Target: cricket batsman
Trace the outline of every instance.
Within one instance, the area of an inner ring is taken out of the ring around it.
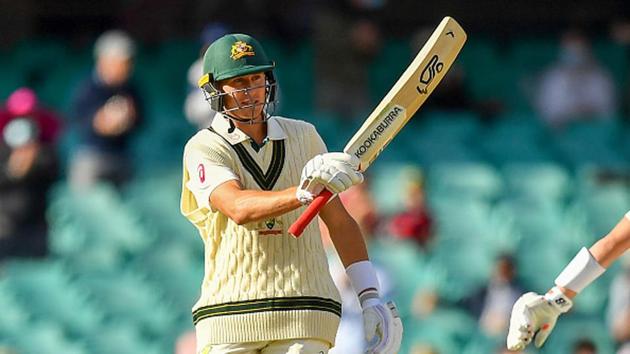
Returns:
[[[572,299],[597,278],[618,258],[630,247],[630,210],[625,216],[609,233],[594,244],[590,249],[582,248],[555,280],[555,285],[544,296],[531,292],[525,294],[514,304],[511,316],[507,344],[508,349],[515,351],[522,350],[533,340],[537,348],[542,346],[555,326],[558,318],[562,314],[567,312],[572,306]]]
[[[325,354],[334,344],[341,313],[340,296],[331,278],[317,223],[311,223],[299,239],[288,234],[287,230],[311,201],[325,188],[337,194],[363,181],[356,157],[343,153],[327,153],[326,145],[310,123],[271,115],[276,99],[275,64],[268,58],[259,42],[246,34],[228,34],[211,44],[203,57],[203,75],[198,83],[216,114],[209,128],[200,131],[187,142],[184,152],[181,213],[198,228],[205,246],[205,271],[200,297],[193,308],[198,354],[256,353],[267,354]],[[402,324],[395,305],[382,301],[375,272],[369,260],[364,240],[357,225],[336,197],[320,211],[320,216],[330,231],[330,236],[362,306],[368,353],[394,354],[398,352],[402,338]]]

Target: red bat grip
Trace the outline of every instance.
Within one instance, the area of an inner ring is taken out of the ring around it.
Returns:
[[[307,208],[293,224],[289,227],[288,232],[295,237],[300,237],[304,230],[318,213],[320,209],[324,206],[333,195],[333,193],[328,190],[324,189],[311,203]]]

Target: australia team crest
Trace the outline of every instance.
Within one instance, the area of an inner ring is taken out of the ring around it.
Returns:
[[[233,60],[237,60],[243,57],[248,56],[253,56],[256,54],[255,53],[252,46],[243,41],[237,41],[232,45],[231,50],[231,57]]]
[[[275,218],[271,218],[260,223],[258,233],[260,236],[264,235],[268,236],[275,235],[283,235],[283,223],[279,219]]]

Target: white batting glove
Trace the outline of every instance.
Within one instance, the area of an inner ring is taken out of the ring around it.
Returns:
[[[343,192],[352,186],[363,182],[363,177],[362,173],[358,171],[359,161],[356,157],[345,153],[324,153],[316,156],[307,162],[302,171],[300,184],[296,192],[296,198],[304,204],[310,203],[324,188],[336,194]]]
[[[522,295],[513,306],[510,322],[510,326],[507,341],[507,345],[508,349],[513,351],[522,350],[533,340],[536,347],[539,348],[544,344],[556,324],[558,317],[569,310],[572,306],[572,301],[555,286],[545,296],[530,292]]]
[[[403,330],[403,326],[397,309],[394,303],[390,301],[386,304],[378,303],[379,304],[368,305],[363,308],[363,317],[365,336],[368,346],[365,354],[397,354],[401,346]]]

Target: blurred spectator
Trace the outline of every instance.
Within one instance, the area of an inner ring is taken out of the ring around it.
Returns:
[[[438,293],[434,287],[428,286],[419,287],[415,293],[412,299],[412,312],[415,317],[421,319],[425,319],[429,318],[440,304],[440,298]]]
[[[436,349],[429,345],[422,343],[417,343],[412,345],[410,352],[410,354],[439,354],[439,353]]]
[[[592,117],[601,118],[610,117],[617,110],[615,87],[610,74],[594,58],[589,40],[582,33],[575,31],[569,31],[563,35],[561,42],[560,55],[556,64],[546,72],[542,74],[541,82],[535,104],[540,116],[552,127],[560,127],[571,121]]]
[[[187,74],[189,87],[187,96],[184,105],[184,112],[188,121],[199,129],[203,129],[209,127],[213,117],[216,113],[210,108],[210,104],[206,100],[202,91],[198,86],[198,81],[202,74],[202,58],[210,43],[228,33],[228,28],[224,25],[220,23],[214,23],[206,26],[203,30],[201,36],[201,43],[200,56],[190,67]]]
[[[573,348],[573,354],[597,354],[597,350],[595,345],[591,340],[587,339],[581,339],[576,342]]]
[[[493,273],[488,284],[474,295],[464,301],[464,305],[476,316],[478,316],[480,326],[483,332],[490,336],[499,336],[507,333],[512,306],[523,292],[522,288],[516,279],[516,267],[513,258],[509,255],[501,255],[497,259]]]
[[[333,113],[345,118],[351,119],[366,112],[371,107],[369,95],[368,72],[369,65],[381,48],[382,36],[379,25],[372,19],[376,17],[369,15],[384,2],[348,0],[336,2],[329,1],[321,5],[314,18],[315,75],[316,81],[316,109],[324,112]]]
[[[96,42],[94,52],[96,60],[95,72],[79,86],[73,104],[73,114],[78,127],[80,142],[71,166],[71,183],[77,187],[87,187],[99,181],[110,182],[119,187],[131,176],[132,168],[129,160],[127,148],[131,135],[137,128],[142,119],[141,101],[136,89],[129,81],[132,72],[135,47],[133,40],[124,32],[117,30],[112,30],[101,35]]]
[[[622,350],[627,350],[630,354],[630,255],[624,255],[622,259],[622,270],[617,273],[611,285],[609,297],[608,310],[608,318],[611,334],[617,343],[621,346]]]
[[[55,144],[60,128],[59,121],[54,114],[43,109],[39,106],[34,92],[27,88],[21,88],[11,94],[0,114],[0,187],[0,259],[11,257],[45,257],[48,251],[47,240],[48,227],[46,219],[47,193],[58,176],[59,168]]]
[[[396,238],[413,240],[423,247],[427,246],[432,237],[433,220],[425,201],[424,182],[424,178],[421,171],[417,170],[410,173],[409,181],[405,187],[405,211],[395,215],[391,219],[389,223],[389,233]]]
[[[194,330],[190,330],[180,335],[177,339],[175,347],[175,354],[196,354],[196,335]]]

